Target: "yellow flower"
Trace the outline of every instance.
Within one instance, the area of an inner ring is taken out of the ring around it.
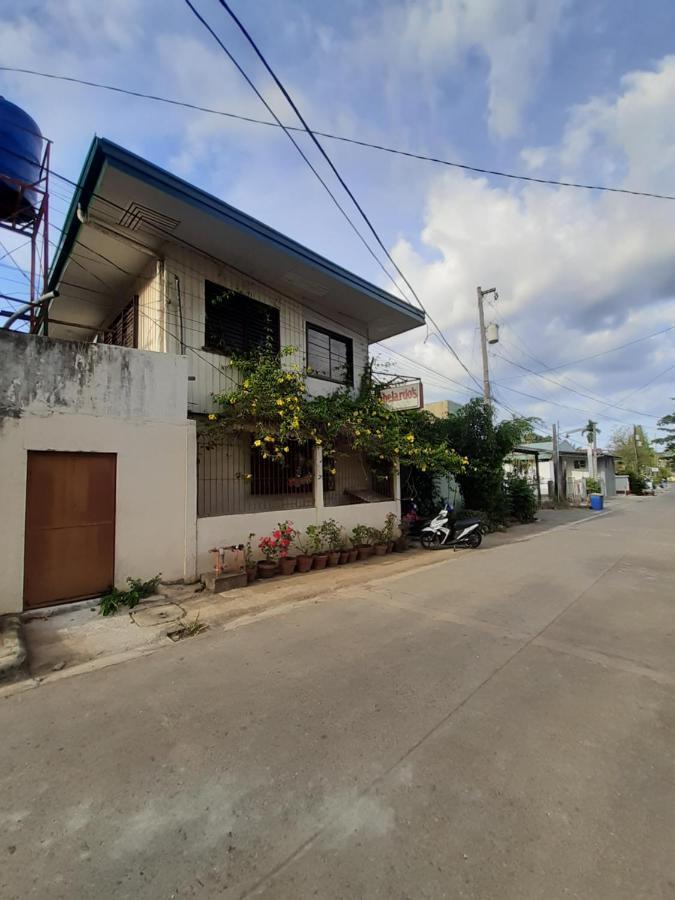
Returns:
[[[276,405],[279,406],[283,406],[285,402],[283,399],[279,398],[276,401]]]
[[[322,444],[322,440],[321,439],[317,437],[315,440],[316,445],[320,446]]]
[[[254,442],[254,446],[256,447],[260,447],[262,443],[263,442],[259,439],[256,439]]]
[[[415,436],[411,433],[410,433],[406,435],[406,440],[411,443],[415,441]]]
[[[230,404],[233,405],[236,403],[236,399],[233,397],[231,397],[229,401]]]
[[[264,459],[268,458],[268,455],[270,455],[266,452],[265,451],[262,455]]]
[[[250,387],[250,382],[247,378],[245,381],[244,379],[243,386],[246,390],[247,389]]]
[[[212,413],[208,415],[209,422],[210,421],[215,421],[217,418],[218,417],[214,414]]]
[[[331,468],[330,467],[329,472],[331,475],[335,475],[336,473],[336,468]]]
[[[264,441],[267,442],[273,442],[274,438],[270,435],[269,434],[264,437]]]
[[[354,433],[356,436],[360,436],[360,430],[356,429]]]
[[[289,448],[288,446],[284,446],[283,451],[284,453],[288,453],[289,452]]]

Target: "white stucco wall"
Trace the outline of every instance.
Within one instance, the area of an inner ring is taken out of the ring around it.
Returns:
[[[0,330],[0,494],[0,614],[22,610],[27,451],[34,450],[108,452],[117,454],[115,584],[122,585],[127,577],[150,577],[161,571],[164,580],[195,576],[196,535],[195,426],[186,419],[187,389],[187,364],[184,357],[55,340]]]
[[[348,533],[357,523],[381,529],[384,525],[386,515],[391,512],[400,517],[400,501],[385,501],[373,503],[362,503],[343,506],[335,506],[322,508],[294,509],[262,513],[201,518],[197,520],[197,568],[200,573],[208,572],[213,567],[213,560],[209,553],[210,548],[245,543],[250,532],[256,534],[255,545],[257,550],[257,542],[261,536],[269,535],[279,522],[287,520],[292,521],[295,528],[304,531],[309,524],[319,524],[329,518],[334,518]]]
[[[176,276],[179,280],[183,321],[183,334],[185,346],[193,351],[188,353],[190,381],[188,391],[189,410],[193,413],[217,411],[211,395],[232,389],[237,374],[227,367],[228,357],[205,350],[205,280],[209,280],[228,288],[242,292],[280,310],[280,342],[282,347],[288,346],[297,348],[297,353],[285,361],[305,366],[306,326],[308,322],[351,338],[353,349],[354,384],[357,388],[368,359],[368,340],[365,325],[343,316],[338,308],[330,318],[315,311],[310,296],[304,305],[269,287],[255,281],[230,268],[188,248],[170,244],[165,249],[166,326],[164,331],[155,330],[155,343],[150,349],[165,349],[178,353],[176,341],[170,335],[178,336],[180,329]],[[306,381],[309,394],[324,395],[334,392],[340,385],[327,381],[309,377]],[[146,310],[148,315],[160,316],[161,303],[157,300],[159,280],[154,289],[148,288],[149,305]]]

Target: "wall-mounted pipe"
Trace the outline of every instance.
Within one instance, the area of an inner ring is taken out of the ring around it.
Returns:
[[[24,304],[12,313],[2,327],[4,330],[8,330],[15,321],[22,317],[25,313],[29,312],[31,308],[36,307],[40,308],[44,304],[49,302],[59,296],[59,290],[54,290],[41,295],[36,302],[29,302]]]

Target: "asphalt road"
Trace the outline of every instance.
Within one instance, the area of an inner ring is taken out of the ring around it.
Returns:
[[[609,515],[513,544],[449,555],[430,568],[335,594],[238,627],[216,630],[154,655],[11,695],[0,701],[0,897],[9,898],[274,898],[473,898],[483,900],[556,900],[560,898],[650,900],[675,897],[675,491],[668,496],[617,501]]]

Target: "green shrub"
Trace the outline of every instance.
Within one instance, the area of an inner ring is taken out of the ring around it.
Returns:
[[[155,594],[161,577],[160,573],[145,582],[140,579],[128,578],[127,582],[130,588],[126,591],[121,591],[113,586],[101,599],[99,606],[99,614],[106,616],[114,615],[122,605],[131,609],[138,605],[139,601]]]
[[[588,494],[595,493],[602,493],[602,487],[600,482],[596,479],[592,478],[588,478],[586,481],[586,489]]]
[[[506,483],[506,493],[510,515],[522,523],[532,521],[535,517],[537,506],[537,500],[533,489],[526,479],[512,473],[507,476]]]
[[[642,495],[646,488],[646,479],[634,472],[628,472],[630,492],[637,495]]]

